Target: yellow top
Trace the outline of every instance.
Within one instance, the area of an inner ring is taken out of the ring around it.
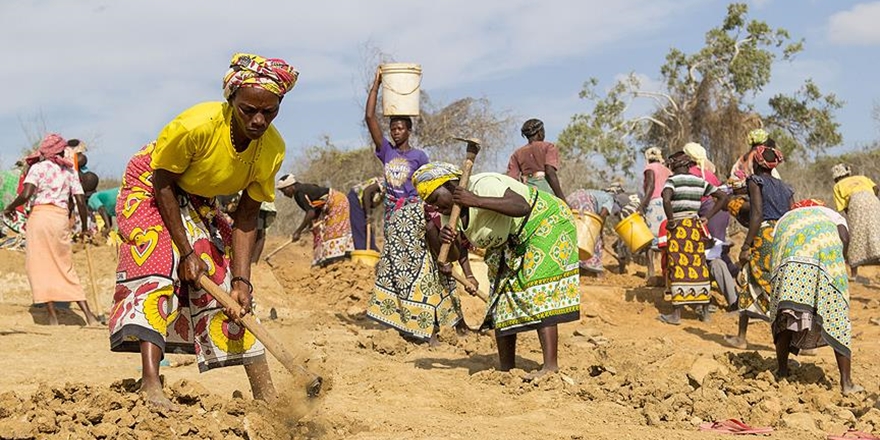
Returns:
[[[285,144],[276,128],[271,125],[261,138],[252,142],[244,152],[238,153],[232,148],[230,125],[232,108],[225,102],[206,102],[194,106],[181,113],[162,130],[157,140],[151,163],[152,169],[163,169],[181,175],[177,182],[178,186],[186,192],[203,197],[213,197],[233,194],[246,189],[250,197],[259,202],[274,202],[274,180],[284,158]]]
[[[848,207],[849,199],[852,194],[862,191],[870,191],[872,194],[876,185],[870,178],[858,175],[846,177],[837,182],[833,189],[835,205],[838,211],[842,211]]]

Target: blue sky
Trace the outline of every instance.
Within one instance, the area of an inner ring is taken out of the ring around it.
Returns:
[[[520,122],[532,116],[545,120],[549,138],[555,138],[573,114],[589,110],[589,104],[576,97],[584,80],[596,76],[606,88],[618,77],[636,71],[651,85],[670,46],[690,52],[701,47],[705,31],[721,22],[728,2],[709,0],[552,0],[548,1],[506,0],[407,2],[389,0],[318,2],[263,1],[252,6],[232,1],[133,1],[5,0],[0,3],[0,41],[4,41],[6,61],[0,79],[6,86],[0,106],[0,162],[7,167],[43,125],[50,131],[92,141],[91,167],[102,173],[119,174],[132,153],[155,136],[177,113],[198,102],[221,99],[220,82],[233,52],[244,51],[286,59],[302,72],[297,87],[286,97],[276,125],[286,139],[290,159],[326,134],[338,145],[349,147],[364,145],[367,138],[362,123],[365,79],[371,68],[364,65],[365,47],[371,46],[393,55],[397,61],[422,63],[424,74],[422,86],[436,100],[447,102],[466,96],[487,97],[497,110],[510,112]],[[880,98],[880,83],[874,77],[880,65],[880,2],[816,0],[750,0],[750,15],[789,30],[793,36],[806,38],[806,48],[793,63],[780,63],[759,102],[776,93],[796,90],[806,77],[812,77],[825,92],[834,92],[847,103],[838,114],[845,150],[880,138],[871,111]]]

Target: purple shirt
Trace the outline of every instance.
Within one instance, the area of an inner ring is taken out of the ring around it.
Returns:
[[[383,139],[382,145],[376,152],[377,157],[384,165],[385,178],[388,186],[388,194],[398,198],[418,197],[418,194],[413,185],[411,179],[413,173],[421,166],[429,162],[427,155],[422,150],[416,149],[412,149],[402,152],[398,149],[393,147],[389,140]]]

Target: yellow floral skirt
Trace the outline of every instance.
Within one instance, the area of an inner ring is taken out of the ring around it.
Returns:
[[[672,298],[673,305],[697,304],[709,304],[711,283],[710,276],[705,257],[704,234],[697,218],[685,218],[680,220],[678,226],[668,234],[667,257],[667,272]]]
[[[164,352],[196,354],[200,371],[226,366],[248,364],[264,356],[264,347],[251,333],[228,318],[214,298],[204,290],[179,283],[177,269],[181,256],[163,222],[153,195],[150,159],[154,144],[150,144],[135,155],[126,168],[117,204],[117,219],[121,238],[115,295],[109,322],[111,350],[118,352],[140,352],[140,341],[147,341],[160,347]],[[178,189],[181,216],[186,234],[195,254],[207,264],[209,278],[223,289],[229,291],[231,278],[230,265],[231,227],[223,220],[215,201],[187,194]]]

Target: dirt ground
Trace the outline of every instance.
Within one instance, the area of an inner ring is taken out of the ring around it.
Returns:
[[[581,277],[582,319],[559,327],[561,374],[525,383],[525,373],[539,367],[541,356],[536,334],[520,334],[517,371],[499,373],[492,335],[442,333],[438,348],[404,341],[396,333],[366,319],[363,312],[373,283],[371,270],[350,262],[311,271],[307,242],[288,247],[273,258],[275,269],[261,263],[253,275],[263,324],[312,370],[326,377],[324,394],[306,402],[300,384],[272,358],[270,362],[276,385],[286,395],[279,404],[269,406],[252,400],[243,368],[224,368],[200,375],[190,356],[168,355],[173,366],[162,369],[168,394],[183,408],[179,413],[156,414],[133,392],[140,370],[139,355],[110,353],[107,328],[86,328],[77,308],[61,314],[63,326],[47,327],[45,311],[31,307],[23,252],[0,250],[0,426],[0,438],[175,438],[262,439],[285,438],[372,439],[388,438],[449,439],[710,439],[726,437],[697,431],[699,423],[737,417],[754,426],[774,426],[770,437],[780,439],[819,439],[851,427],[880,433],[880,413],[877,391],[880,386],[880,324],[879,287],[852,286],[851,295],[853,326],[853,378],[868,391],[853,397],[841,397],[832,349],[820,349],[816,356],[800,356],[790,379],[777,381],[769,326],[758,322],[749,330],[752,344],[747,352],[724,347],[722,337],[735,332],[737,318],[717,312],[710,323],[700,323],[692,312],[686,312],[682,326],[665,326],[654,317],[672,309],[662,301],[662,289],[642,287],[643,267],[631,265],[629,274],[607,274],[603,279]],[[110,308],[116,260],[111,247],[92,248],[101,311]],[[77,271],[88,289],[88,273],[84,251],[75,254]],[[476,299],[463,298],[466,315],[472,320],[482,312]],[[867,270],[866,274],[880,287],[880,273]],[[281,240],[272,240],[266,248],[272,250]],[[273,307],[278,319],[268,319]]]

